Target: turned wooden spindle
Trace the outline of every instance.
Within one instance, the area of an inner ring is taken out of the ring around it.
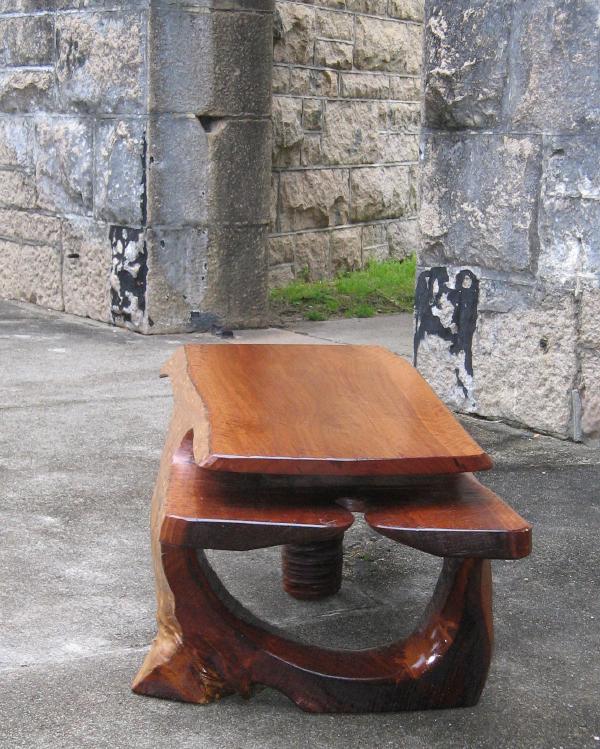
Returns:
[[[288,594],[297,599],[304,600],[318,599],[337,593],[341,587],[343,558],[343,536],[330,540],[305,544],[289,544],[284,546],[282,550],[282,561],[283,587]]]

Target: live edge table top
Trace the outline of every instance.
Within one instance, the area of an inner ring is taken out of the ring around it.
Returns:
[[[207,450],[198,462],[201,467],[216,471],[314,476],[420,476],[478,471],[492,467],[490,458],[465,431],[411,364],[378,346],[209,344],[184,346],[184,354],[175,355],[164,371],[172,377],[178,368],[177,381],[187,380],[201,400],[207,425]]]

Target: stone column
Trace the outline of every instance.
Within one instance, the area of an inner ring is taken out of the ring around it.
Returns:
[[[507,0],[430,0],[426,2],[421,197],[422,244],[419,256],[415,350],[416,363],[440,395],[456,409],[519,424],[562,437],[600,439],[600,97],[600,31],[597,0],[532,0],[526,4]]]

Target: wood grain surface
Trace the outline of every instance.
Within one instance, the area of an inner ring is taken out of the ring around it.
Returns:
[[[197,463],[211,470],[280,474],[331,475],[422,475],[483,470],[491,467],[491,460],[466,432],[413,367],[384,348],[372,346],[302,345],[209,345],[185,345],[187,373],[205,407],[209,425],[208,454],[196,455]]]

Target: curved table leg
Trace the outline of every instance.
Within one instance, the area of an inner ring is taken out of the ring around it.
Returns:
[[[304,710],[312,712],[356,712],[448,708],[474,705],[478,700],[486,679],[492,652],[491,574],[489,561],[484,559],[446,559],[436,588],[422,622],[408,638],[393,645],[362,651],[335,651],[304,645],[285,638],[257,622],[227,592],[208,563],[203,552],[190,548],[162,544],[163,568],[175,600],[175,614],[181,628],[181,635],[172,653],[133,686],[136,693],[205,704],[233,692],[249,698],[255,685],[271,686],[282,692]]]

